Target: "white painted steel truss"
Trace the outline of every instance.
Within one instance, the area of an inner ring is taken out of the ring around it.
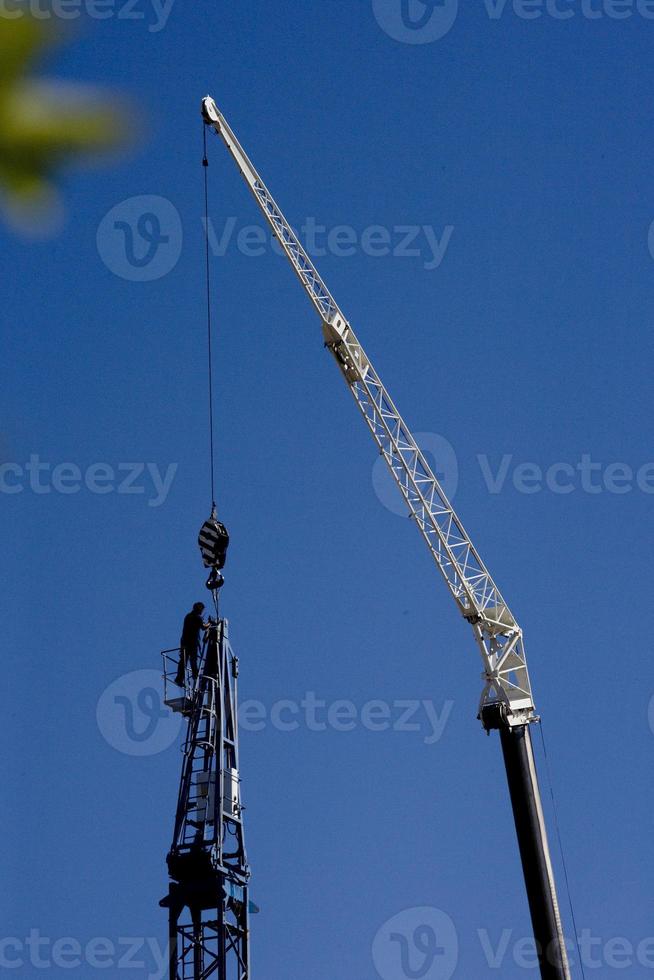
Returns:
[[[331,351],[361,412],[462,615],[471,623],[484,667],[480,708],[499,701],[505,704],[509,725],[523,724],[536,719],[521,630],[431,469],[353,331],[296,235],[213,100],[208,96],[202,103],[203,118],[221,136],[322,321],[325,344]]]

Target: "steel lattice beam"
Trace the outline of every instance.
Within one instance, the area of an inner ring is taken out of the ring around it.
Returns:
[[[177,673],[178,651],[164,651],[165,703],[188,719],[173,840],[167,860],[171,881],[168,895],[160,904],[169,910],[170,980],[249,980],[249,871],[245,849],[238,757],[237,694],[238,661],[229,645],[227,620],[219,620],[209,627],[203,648],[198,678],[191,678],[188,667],[183,692],[172,682]]]
[[[214,101],[207,97],[203,102],[204,119],[222,138],[294,269],[305,291],[321,319],[325,343],[333,355],[346,382],[432,556],[463,616],[472,626],[484,669],[484,684],[479,707],[500,701],[505,705],[507,722],[512,726],[527,723],[536,718],[521,629],[464,528],[441,486],[349,324],[298,238]]]

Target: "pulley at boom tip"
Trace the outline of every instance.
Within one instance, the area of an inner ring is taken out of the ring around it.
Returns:
[[[201,106],[201,113],[205,123],[208,125],[214,125],[220,122],[220,115],[215,102],[211,96],[206,96],[202,99]]]

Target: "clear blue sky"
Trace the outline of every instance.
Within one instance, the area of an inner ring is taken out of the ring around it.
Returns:
[[[612,977],[629,958],[620,936],[632,946],[629,980],[652,976],[652,757],[651,524],[654,450],[650,434],[654,263],[647,242],[654,211],[651,65],[654,31],[645,6],[565,2],[543,9],[463,3],[445,35],[417,44],[419,30],[445,31],[453,5],[435,9],[425,29],[403,23],[398,1],[290,0],[245,4],[175,3],[160,31],[153,7],[140,0],[141,18],[79,19],[75,39],[40,66],[43,73],[120,90],[140,108],[137,148],[103,169],[69,171],[62,178],[69,219],[56,239],[26,242],[4,228],[2,460],[5,558],[4,842],[5,936],[21,942],[4,953],[22,962],[13,975],[145,978],[156,973],[151,955],[139,966],[73,966],[55,965],[55,940],[137,937],[164,944],[166,869],[180,765],[179,739],[163,751],[137,756],[128,736],[103,737],[97,705],[110,683],[134,671],[159,670],[159,650],[177,644],[181,615],[206,592],[195,536],[208,511],[200,98],[213,93],[292,222],[351,226],[359,243],[340,256],[335,232],[319,266],[413,429],[448,440],[459,468],[455,505],[524,629],[537,704],[543,716],[579,929],[596,936],[594,977]],[[244,227],[262,222],[220,140],[210,142],[211,217],[218,238],[232,226],[229,248],[212,258],[216,327],[219,505],[232,537],[223,602],[241,664],[241,699],[263,702],[265,729],[243,732],[241,756],[253,898],[263,911],[253,921],[254,976],[268,980],[392,979],[392,948],[376,935],[398,913],[427,906],[448,915],[459,939],[455,974],[439,960],[426,978],[531,977],[513,947],[531,931],[498,743],[475,722],[481,670],[469,630],[459,618],[416,531],[373,490],[374,447],[322,342],[318,321],[291,272],[267,245],[257,258],[235,244]],[[112,207],[144,194],[171,202],[160,214],[179,261],[158,279],[115,274],[99,227]],[[310,691],[328,706],[343,698],[358,710],[354,731],[316,730],[301,703]],[[405,226],[419,226],[414,256],[370,254],[371,225],[385,228],[394,251]],[[371,731],[360,715],[373,699],[389,704],[389,731]],[[298,707],[299,728],[280,732],[269,716],[281,699]],[[121,463],[152,464],[134,482],[141,493],[117,493]],[[48,939],[45,973],[23,944],[32,929]],[[406,700],[419,702],[418,731],[393,731]],[[483,943],[498,947],[504,930],[512,930],[501,969],[490,968]],[[80,468],[79,492],[61,493],[61,462]],[[114,468],[99,494],[87,471],[99,462]],[[173,483],[160,501],[151,478],[173,465]],[[33,455],[46,464],[37,493],[24,466]],[[448,718],[436,741],[424,702]],[[451,228],[437,268],[428,242]],[[573,931],[559,874],[567,931]],[[177,212],[183,233],[164,223]]]

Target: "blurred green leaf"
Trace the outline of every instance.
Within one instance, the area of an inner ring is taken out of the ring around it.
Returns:
[[[53,30],[46,28],[42,21],[37,21],[26,15],[19,18],[3,20],[0,24],[0,95],[4,86],[26,70],[33,58],[42,51],[44,47],[54,41],[55,34]]]
[[[44,23],[23,15],[20,19],[0,21],[0,189],[5,215],[11,222],[32,229],[51,225],[54,217],[63,211],[54,177],[63,164],[82,160],[117,147],[125,142],[129,132],[127,112],[113,100],[89,87],[55,81],[35,80],[25,77],[31,64],[56,39],[56,32]]]

